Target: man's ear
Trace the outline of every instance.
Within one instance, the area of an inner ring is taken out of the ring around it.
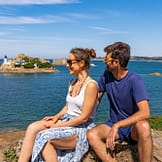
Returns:
[[[117,64],[121,64],[120,63],[118,59],[116,59],[113,61]]]

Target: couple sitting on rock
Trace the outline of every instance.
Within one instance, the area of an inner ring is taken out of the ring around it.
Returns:
[[[104,60],[106,68],[99,78],[98,83],[89,76],[88,71],[90,64],[90,58],[96,56],[94,49],[88,49],[76,48],[71,50],[68,56],[67,65],[70,75],[76,75],[76,79],[72,79],[70,82],[66,99],[66,105],[62,108],[60,112],[53,116],[46,117],[29,125],[27,129],[18,162],[29,162],[29,158],[33,162],[79,162],[83,156],[88,150],[90,145],[99,158],[104,162],[115,162],[116,160],[112,153],[114,149],[116,139],[120,142],[125,141],[131,144],[138,144],[138,150],[140,162],[151,162],[152,154],[152,140],[150,128],[148,121],[150,114],[150,110],[148,101],[149,99],[142,79],[137,75],[126,68],[130,58],[130,48],[128,44],[121,42],[115,42],[115,43],[107,46],[104,50],[106,53]],[[105,92],[106,92],[110,105],[109,119],[105,122],[96,126],[93,121],[95,117],[96,110],[101,99]]]

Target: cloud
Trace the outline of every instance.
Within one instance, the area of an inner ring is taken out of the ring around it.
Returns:
[[[15,28],[11,28],[8,30],[13,31],[19,31],[17,32],[25,31],[25,28],[20,26],[20,27]]]
[[[90,26],[88,27],[95,30],[104,31],[109,31],[112,30],[107,28],[96,26]]]
[[[97,16],[92,15],[88,14],[76,13],[67,13],[66,15],[76,18],[83,19],[96,19],[99,17]]]
[[[91,15],[79,14],[73,13],[75,14],[70,13],[72,14],[66,14],[66,16],[65,17],[61,16],[48,15],[44,16],[35,17],[25,16],[0,16],[0,24],[10,25],[13,24],[11,25],[20,24],[40,24],[57,23],[63,23],[72,22],[76,20],[77,19],[96,19],[97,17]]]
[[[61,17],[48,15],[49,16],[39,17],[34,17],[22,16],[16,17],[4,16],[0,16],[0,24],[36,24],[51,23],[58,23],[71,21],[69,19]]]
[[[7,32],[0,32],[0,36],[6,35],[10,34]]]
[[[78,0],[0,0],[0,5],[35,5],[33,4],[38,5],[53,4],[62,4],[73,3],[77,3],[80,1]]]
[[[128,34],[128,32],[122,31],[113,30],[108,28],[96,26],[89,26],[90,29],[97,30],[103,34]]]

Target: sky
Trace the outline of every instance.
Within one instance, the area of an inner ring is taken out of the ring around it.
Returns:
[[[104,47],[115,42],[121,41],[127,43],[131,46],[131,56],[162,56],[162,14],[161,10],[162,6],[162,0],[86,0],[0,0],[0,58],[3,58],[6,54],[8,58],[12,58],[21,53],[31,56],[36,57],[54,59],[67,57],[71,49],[76,47],[85,48],[93,48],[96,52],[97,56],[101,57],[105,56]]]

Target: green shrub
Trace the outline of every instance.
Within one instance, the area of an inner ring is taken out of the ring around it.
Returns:
[[[28,57],[24,57],[23,59],[26,63],[30,62],[30,59]]]
[[[9,162],[17,162],[18,161],[18,157],[16,155],[16,149],[13,147],[8,147],[4,153],[4,161]]]
[[[162,116],[161,116],[155,115],[157,116],[151,116],[149,120],[150,125],[152,129],[162,131]]]
[[[13,66],[17,67],[21,67],[21,65],[20,64],[16,64]]]
[[[40,68],[49,68],[54,66],[52,64],[48,62],[43,62],[45,63],[39,63],[38,66]]]
[[[24,65],[24,68],[34,68],[34,63],[28,63]]]

